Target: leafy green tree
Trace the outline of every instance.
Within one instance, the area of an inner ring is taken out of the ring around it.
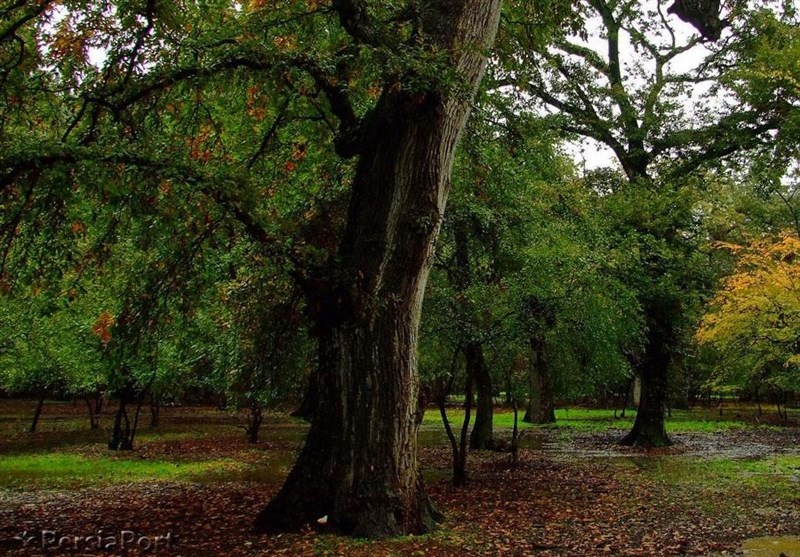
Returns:
[[[300,307],[301,295],[291,280],[270,275],[264,276],[264,269],[246,265],[239,268],[235,277],[219,285],[220,300],[206,309],[204,319],[209,321],[209,331],[219,337],[215,340],[209,340],[205,346],[214,347],[210,355],[218,388],[225,393],[228,405],[248,410],[247,437],[251,443],[256,443],[266,410],[276,408],[295,398],[305,370],[310,364],[311,352]]]
[[[0,308],[0,323],[5,341],[0,354],[0,385],[9,392],[36,394],[39,399],[30,430],[35,432],[45,398],[68,395],[80,396],[97,390],[102,384],[102,369],[100,363],[100,353],[91,330],[91,316],[87,311],[87,306],[77,307],[66,305],[66,300],[40,291],[37,295],[29,290],[24,298],[2,298]]]
[[[586,138],[609,149],[624,173],[625,183],[618,183],[608,192],[621,243],[640,255],[639,271],[627,278],[639,293],[648,332],[643,354],[634,362],[642,382],[642,396],[636,423],[623,443],[650,446],[670,444],[663,425],[668,373],[674,358],[672,349],[689,328],[696,295],[707,283],[704,273],[691,278],[697,243],[691,231],[695,215],[684,190],[702,186],[704,174],[746,165],[756,154],[772,151],[775,133],[795,118],[797,104],[782,92],[780,80],[763,79],[759,97],[748,94],[759,82],[747,72],[769,75],[754,49],[773,48],[790,53],[789,41],[784,40],[796,16],[789,11],[779,14],[737,4],[725,15],[724,40],[716,43],[701,36],[686,37],[687,26],[665,15],[659,3],[655,12],[641,3],[620,5],[602,0],[588,0],[577,5],[579,20],[564,18],[570,24],[550,36],[530,14],[558,17],[560,12],[534,2],[526,6],[506,36],[503,83],[518,90],[520,106],[531,104],[548,113],[551,125],[569,138]],[[779,32],[754,37],[765,25]],[[691,52],[701,60],[696,64],[683,63]],[[587,41],[590,30],[600,35],[600,43]]]
[[[2,76],[7,101],[0,113],[0,178],[5,238],[15,261],[1,266],[8,282],[23,258],[53,268],[63,263],[22,249],[28,237],[41,242],[46,231],[61,230],[65,211],[81,204],[100,211],[122,210],[139,229],[141,241],[162,239],[173,229],[172,252],[161,259],[164,269],[190,269],[203,247],[219,241],[229,225],[259,245],[263,256],[296,272],[319,348],[320,404],[305,447],[284,487],[257,520],[258,529],[297,528],[328,515],[328,525],[345,532],[372,537],[428,531],[436,516],[423,489],[416,456],[416,350],[419,316],[433,247],[446,202],[453,158],[499,22],[501,0],[437,0],[421,6],[414,2],[369,3],[362,0],[334,0],[330,6],[317,2],[238,3],[220,0],[181,5],[149,1],[87,2],[15,4],[2,12]],[[148,295],[172,289],[157,273],[147,273],[135,288],[122,290],[107,358],[121,369],[120,377],[138,375],[131,363],[152,354],[167,314]],[[296,216],[317,212],[338,184],[349,184],[349,206],[324,239],[327,245],[304,241]],[[136,381],[120,381],[117,390],[136,390]]]

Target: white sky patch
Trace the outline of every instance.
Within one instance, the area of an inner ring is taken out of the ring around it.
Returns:
[[[695,40],[699,34],[692,25],[667,12],[668,7],[673,3],[669,0],[646,0],[642,5],[642,11],[653,24],[646,34],[647,40],[657,46],[663,53],[675,48],[681,48]],[[655,61],[651,53],[646,51],[637,52],[632,41],[630,31],[622,28],[619,35],[619,51],[623,81],[627,90],[633,94],[646,89],[649,81],[655,74]],[[731,96],[729,92],[722,90],[712,93],[715,82],[710,80],[693,84],[684,90],[675,93],[674,100],[682,105],[687,122],[699,122],[710,113],[722,109]],[[563,142],[563,147],[566,153],[570,154],[581,172],[610,167],[620,169],[619,163],[613,151],[604,144],[589,138]],[[699,42],[685,51],[676,55],[664,68],[664,75],[698,75],[712,51],[706,43]],[[570,43],[591,49],[607,62],[609,49],[605,28],[599,16],[595,14],[585,22],[586,38],[574,35],[566,37]],[[542,106],[536,111],[542,114],[551,114],[556,112],[552,107]],[[619,115],[618,107],[612,106],[615,116]],[[729,31],[723,31],[723,40]]]
[[[613,151],[605,145],[592,139],[587,138],[577,141],[569,141],[562,143],[562,150],[569,155],[575,163],[579,172],[583,174],[597,169],[610,167],[621,170],[621,168]]]

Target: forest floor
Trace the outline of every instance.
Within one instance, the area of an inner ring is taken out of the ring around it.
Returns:
[[[741,555],[744,541],[767,536],[800,536],[800,428],[759,425],[741,420],[747,409],[728,409],[723,416],[704,410],[680,413],[668,424],[676,446],[652,451],[618,448],[614,443],[630,425],[630,419],[614,419],[610,410],[560,410],[558,426],[525,428],[519,463],[512,468],[508,453],[476,452],[469,455],[469,486],[459,489],[449,486],[450,451],[435,412],[429,412],[423,425],[421,457],[431,498],[447,518],[440,528],[428,535],[375,542],[349,539],[312,531],[276,536],[255,536],[248,531],[253,517],[281,485],[307,430],[303,423],[277,414],[264,424],[262,442],[255,446],[247,444],[236,416],[208,408],[163,408],[161,428],[142,427],[133,452],[113,453],[105,449],[105,430],[90,431],[81,407],[66,403],[48,403],[37,434],[24,432],[35,403],[28,401],[0,401],[0,555],[42,555],[42,530],[47,544],[52,537],[85,537],[99,534],[118,543],[113,550],[87,550],[85,541],[78,541],[79,551],[50,549],[48,554],[225,556],[284,555],[293,557],[322,555],[361,556],[597,556]],[[746,554],[769,557],[800,555],[800,546],[790,541],[780,549]],[[510,413],[497,416],[498,437],[509,436]],[[158,549],[120,548],[140,543],[142,548],[170,532],[172,538],[158,540]],[[104,414],[101,426],[110,427],[111,415]]]

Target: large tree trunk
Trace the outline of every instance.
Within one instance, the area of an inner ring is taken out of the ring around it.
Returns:
[[[543,344],[535,340],[531,340],[531,350],[529,384],[529,401],[523,420],[528,423],[540,424],[555,423],[555,407],[552,384],[552,379],[549,372]]]
[[[468,343],[465,349],[466,370],[475,388],[477,399],[475,421],[470,437],[469,448],[478,450],[494,448],[493,429],[493,388],[490,374],[485,359],[481,344],[476,342]]]
[[[640,400],[636,417],[632,430],[620,441],[621,445],[647,447],[664,447],[672,444],[666,432],[665,425],[665,413],[667,394],[670,347],[666,345],[663,336],[652,330],[649,335],[644,357],[638,367],[638,375],[640,379]]]
[[[423,14],[426,37],[449,54],[469,90],[410,92],[398,86],[387,87],[366,124],[367,141],[363,144],[354,178],[345,233],[339,249],[338,267],[328,276],[330,313],[317,319],[317,334],[322,345],[319,403],[306,443],[282,489],[256,519],[256,530],[296,529],[325,517],[327,526],[341,532],[373,538],[430,531],[438,517],[425,493],[417,459],[417,403],[419,384],[417,369],[417,340],[422,300],[432,256],[432,248],[444,212],[455,148],[468,116],[471,101],[485,65],[486,49],[492,43],[499,19],[500,0],[439,0],[428,4]]]

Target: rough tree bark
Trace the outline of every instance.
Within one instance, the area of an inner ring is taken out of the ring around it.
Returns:
[[[487,48],[492,44],[499,20],[501,0],[437,0],[428,2],[421,16],[426,42],[449,54],[449,61],[463,82],[457,91],[446,92],[442,86],[423,92],[410,92],[399,86],[387,87],[366,122],[352,189],[347,221],[336,268],[327,275],[332,312],[317,322],[317,334],[321,347],[319,404],[305,445],[281,490],[255,520],[256,531],[296,529],[326,516],[328,527],[343,533],[373,538],[430,531],[438,517],[424,490],[417,458],[417,340],[422,300],[430,266],[433,243],[437,235],[447,199],[454,153],[485,65]],[[345,2],[354,13],[339,10],[343,19],[363,17],[365,2]]]

